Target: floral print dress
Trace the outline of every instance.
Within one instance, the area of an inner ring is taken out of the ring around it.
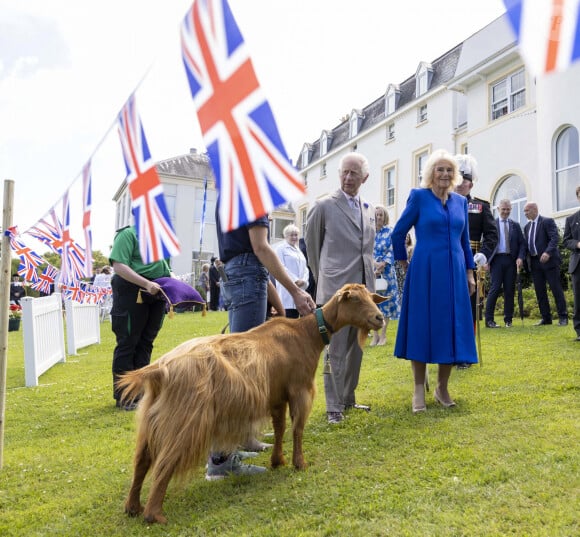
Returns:
[[[384,296],[390,295],[390,298],[378,305],[384,316],[392,320],[398,320],[400,313],[400,308],[399,289],[398,287],[391,238],[392,229],[385,225],[380,231],[376,232],[374,250],[373,255],[376,262],[385,262],[386,264],[382,276],[387,282],[387,289],[378,293]]]

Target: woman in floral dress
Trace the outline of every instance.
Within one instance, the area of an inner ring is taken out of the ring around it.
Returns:
[[[376,230],[374,251],[375,271],[376,278],[382,277],[386,282],[386,289],[377,292],[384,296],[390,296],[387,300],[378,305],[383,314],[385,322],[380,332],[375,331],[371,346],[381,346],[386,344],[386,330],[389,320],[398,320],[400,313],[400,304],[398,287],[391,238],[392,229],[388,227],[389,219],[388,213],[384,207],[380,205],[375,205],[375,220]]]

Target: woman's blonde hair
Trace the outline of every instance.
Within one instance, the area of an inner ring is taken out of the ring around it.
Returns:
[[[384,225],[388,225],[389,223],[389,216],[388,212],[384,206],[379,204],[375,205],[375,214],[377,210],[382,212],[384,217]]]
[[[450,153],[443,149],[438,149],[433,152],[426,161],[422,176],[420,187],[425,188],[432,188],[433,186],[434,173],[436,165],[441,162],[444,161],[449,163],[453,169],[453,177],[447,190],[447,194],[455,189],[455,187],[463,181],[459,173],[458,165],[454,157]]]
[[[289,237],[291,233],[295,232],[299,234],[299,229],[296,225],[292,224],[288,224],[283,230],[283,236],[285,239]]]

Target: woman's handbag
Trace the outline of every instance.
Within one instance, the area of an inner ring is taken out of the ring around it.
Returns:
[[[387,288],[387,281],[382,275],[375,279],[375,290],[378,291],[385,291]]]

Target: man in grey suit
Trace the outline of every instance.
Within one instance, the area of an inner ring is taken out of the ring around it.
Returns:
[[[563,239],[563,245],[571,251],[568,271],[571,276],[574,300],[573,324],[577,336],[575,341],[580,342],[580,211],[577,212],[566,218]],[[580,185],[576,189],[576,197],[580,203]]]
[[[324,304],[346,283],[363,283],[370,291],[374,291],[373,251],[375,234],[374,207],[359,197],[359,188],[368,179],[369,167],[367,159],[361,153],[348,153],[341,159],[339,167],[340,188],[332,194],[318,201],[308,214],[305,236],[309,264],[317,284],[316,304]],[[328,423],[340,423],[344,418],[344,410],[351,408],[371,410],[364,405],[357,405],[355,399],[363,353],[357,342],[358,329],[346,327],[334,334],[327,349],[324,382]]]

